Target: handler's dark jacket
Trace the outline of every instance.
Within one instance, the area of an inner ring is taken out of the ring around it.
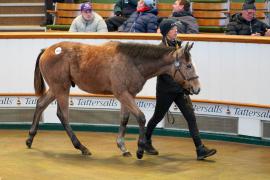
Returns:
[[[230,19],[230,21],[227,26],[226,33],[226,34],[233,35],[250,35],[256,33],[260,33],[262,37],[263,35],[264,37],[265,33],[269,27],[268,25],[262,22],[255,18],[250,21],[251,22],[247,21],[243,18],[241,13],[236,13],[238,14],[234,14]]]
[[[157,82],[156,89],[157,93],[161,92],[176,93],[184,93],[184,89],[175,81],[174,80],[171,76],[166,74],[162,74],[157,77]],[[176,47],[177,45],[180,49],[182,42],[178,40],[174,41],[168,41],[167,39],[168,46]],[[160,45],[162,46],[166,46],[166,41],[165,43],[164,39]]]

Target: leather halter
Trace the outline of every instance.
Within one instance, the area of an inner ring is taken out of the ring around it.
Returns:
[[[188,78],[185,77],[183,73],[182,73],[180,69],[182,65],[182,63],[179,58],[177,53],[176,55],[176,59],[174,63],[175,66],[175,70],[173,78],[175,78],[176,73],[179,72],[181,76],[182,76],[185,81],[190,81],[196,79],[200,78],[198,77],[200,76],[195,76]]]

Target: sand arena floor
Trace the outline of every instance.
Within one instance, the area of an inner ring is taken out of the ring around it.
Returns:
[[[51,180],[55,179],[74,180],[101,180],[105,179],[126,180],[138,179],[142,180],[147,179],[153,180],[164,179],[172,180],[185,179],[211,179],[215,180],[220,179],[246,179],[270,179],[270,147],[259,146],[217,141],[210,141],[204,140],[205,145],[215,148],[219,151],[215,156],[203,161],[197,161],[194,147],[190,138],[153,136],[154,144],[161,154],[156,156],[145,155],[142,160],[137,160],[136,156],[137,142],[137,135],[131,134],[126,134],[126,144],[133,156],[128,158],[122,156],[115,142],[117,134],[111,133],[75,132],[83,144],[87,146],[92,153],[92,156],[82,156],[78,150],[74,149],[68,137],[64,131],[39,131],[32,145],[32,149],[28,149],[24,143],[29,131],[21,130],[0,130],[0,180],[11,180],[15,179],[26,180]]]

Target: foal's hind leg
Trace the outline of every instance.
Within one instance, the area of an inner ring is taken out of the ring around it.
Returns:
[[[31,148],[31,147],[33,140],[33,139],[36,134],[38,127],[42,112],[46,109],[46,108],[55,98],[52,92],[50,90],[48,91],[38,99],[36,106],[36,110],[35,111],[33,120],[32,125],[29,132],[29,136],[27,140],[26,141],[26,145],[29,147],[27,148]]]
[[[85,155],[91,155],[90,151],[83,145],[81,143],[76,136],[72,130],[72,129],[68,121],[68,93],[66,94],[64,93],[58,97],[56,97],[57,101],[57,115],[61,122],[63,126],[71,140],[74,147],[77,149],[81,150],[82,154]]]
[[[130,113],[127,108],[123,105],[121,106],[120,117],[121,117],[121,121],[119,129],[119,134],[117,138],[117,146],[119,147],[123,154],[123,156],[127,157],[131,156],[131,154],[127,149],[125,145],[124,138],[126,130],[126,126],[128,122],[130,114]]]
[[[146,122],[145,117],[141,110],[137,106],[133,96],[128,92],[126,90],[125,92],[118,96],[117,97],[122,104],[129,109],[129,110],[136,118],[138,122],[139,126],[139,136],[138,143],[137,158],[140,159],[143,157],[145,142],[145,124]]]

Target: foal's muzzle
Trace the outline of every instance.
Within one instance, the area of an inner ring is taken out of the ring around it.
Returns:
[[[200,90],[200,88],[199,88],[195,90],[192,88],[192,93],[196,95],[199,94]]]
[[[185,94],[192,95],[198,95],[200,91],[200,88],[199,88],[195,90],[192,88],[188,88],[190,89],[185,89]]]

